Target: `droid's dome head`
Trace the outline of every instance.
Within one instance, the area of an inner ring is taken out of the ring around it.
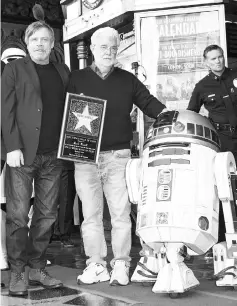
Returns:
[[[1,56],[1,60],[6,64],[10,62],[11,61],[21,58],[26,56],[25,50],[24,52],[22,49],[19,48],[11,47],[9,48],[8,48],[4,51],[3,52]]]
[[[211,123],[209,119],[201,115],[189,110],[182,111],[168,111],[160,114],[155,121],[148,130],[145,141],[144,145],[144,149],[148,146],[154,145],[158,145],[164,143],[176,143],[183,142],[194,143],[210,147],[211,148],[216,151],[220,151],[220,140],[218,135],[214,127]]]

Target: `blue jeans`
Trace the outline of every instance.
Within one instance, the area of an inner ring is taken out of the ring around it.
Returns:
[[[54,234],[58,235],[59,236],[63,239],[68,239],[71,235],[73,216],[73,209],[76,192],[75,185],[74,174],[74,170],[69,170],[64,168],[62,171],[61,179],[60,183],[60,187],[58,203],[59,208],[58,211],[58,215],[56,221],[54,225]]]
[[[104,259],[107,255],[107,249],[104,235],[103,220],[103,192],[104,192],[108,205],[111,217],[112,231],[111,240],[114,257],[111,263],[112,268],[116,259],[124,260],[129,267],[131,244],[131,221],[130,217],[131,205],[128,199],[128,195],[125,177],[125,168],[131,154],[130,149],[121,150],[101,152],[99,158],[98,165],[78,163],[75,163],[75,180],[77,192],[82,202],[82,207],[84,220],[81,227],[85,251],[86,255],[88,256],[87,265],[92,262],[100,263],[106,265]]]
[[[44,268],[46,265],[45,253],[48,246],[51,234],[51,228],[56,219],[60,180],[62,169],[62,161],[56,158],[56,151],[48,154],[36,155],[34,162],[30,166],[12,167],[7,166],[6,171],[6,214],[7,248],[8,258],[12,271],[22,272],[27,264],[32,268]],[[32,195],[33,183],[34,179],[34,189],[35,193],[34,204],[34,212],[30,229],[28,229],[28,215],[30,208],[30,200]]]

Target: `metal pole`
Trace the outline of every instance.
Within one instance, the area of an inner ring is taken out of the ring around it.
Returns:
[[[82,69],[86,67],[87,66],[88,52],[88,48],[84,40],[80,40],[79,42],[78,40],[77,49],[77,55],[79,63],[79,69]]]

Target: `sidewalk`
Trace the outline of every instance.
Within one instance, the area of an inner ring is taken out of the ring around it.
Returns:
[[[56,242],[50,245],[47,254],[47,258],[52,261],[53,266],[47,267],[50,273],[63,281],[64,285],[63,289],[43,289],[42,287],[30,288],[29,295],[25,298],[16,298],[8,297],[8,288],[2,290],[1,302],[0,305],[5,306],[40,305],[50,305],[54,306],[67,305],[100,306],[120,306],[133,305],[156,306],[160,305],[195,306],[237,306],[237,293],[229,288],[221,288],[216,286],[214,281],[208,279],[213,275],[213,266],[212,261],[205,261],[203,256],[197,256],[192,263],[188,264],[194,272],[200,282],[200,286],[182,295],[176,299],[171,299],[168,294],[154,294],[151,290],[152,286],[144,286],[140,284],[132,283],[125,287],[119,286],[110,286],[108,282],[91,285],[77,285],[76,281],[77,275],[85,268],[85,257],[82,251],[79,237],[74,235],[73,239],[77,245],[75,248],[63,248],[60,242]],[[132,250],[131,274],[136,267],[136,263],[139,259],[138,253],[140,249],[139,243],[135,243]],[[8,271],[2,272],[2,281],[8,282]],[[108,261],[112,258],[111,247],[109,247]]]

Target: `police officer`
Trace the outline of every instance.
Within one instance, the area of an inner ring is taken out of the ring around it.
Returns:
[[[219,135],[221,143],[221,151],[231,151],[234,155],[236,163],[237,161],[237,70],[226,68],[223,49],[217,45],[210,45],[205,48],[203,55],[205,62],[209,70],[209,74],[199,81],[196,85],[193,92],[187,109],[198,113],[203,104],[209,113],[209,117],[216,129]],[[225,240],[225,226],[223,214],[222,205],[220,205],[219,230],[219,241]]]

